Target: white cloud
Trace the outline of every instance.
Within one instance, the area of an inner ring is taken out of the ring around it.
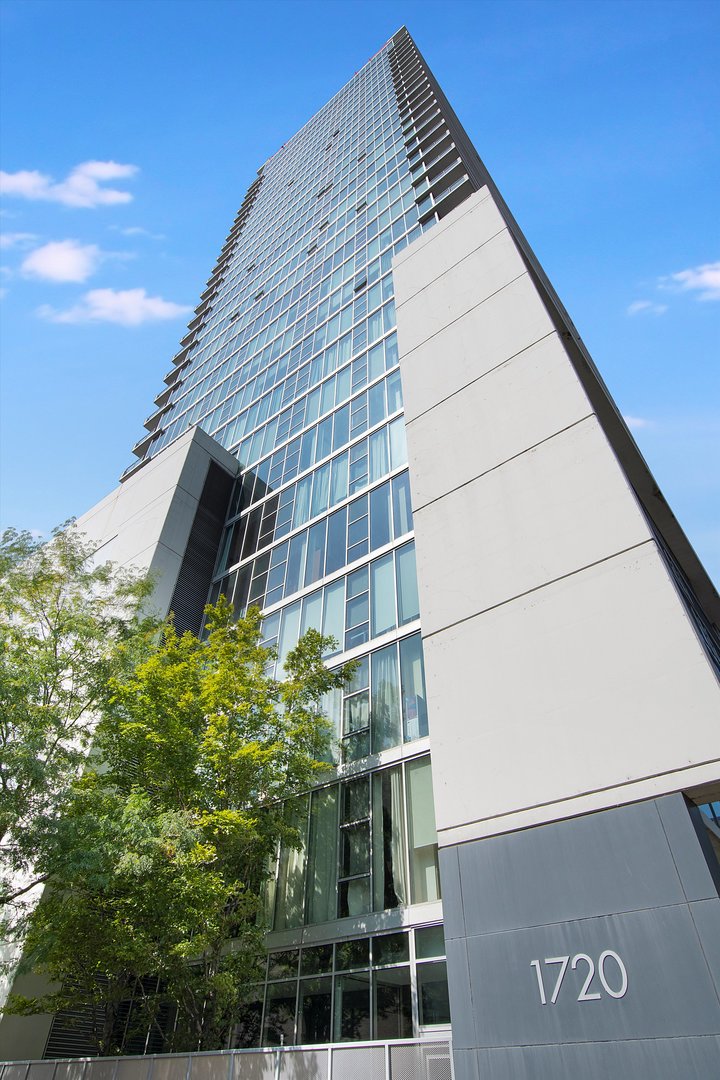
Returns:
[[[683,291],[691,291],[700,293],[696,298],[701,301],[709,301],[720,300],[720,261],[712,263],[708,263],[683,270],[661,279],[661,284],[665,287],[676,287]]]
[[[641,313],[659,315],[664,314],[667,309],[667,305],[658,304],[648,300],[639,300],[630,304],[626,310],[626,315],[633,316]]]
[[[129,192],[101,186],[106,181],[132,178],[138,171],[138,166],[113,162],[89,161],[77,165],[63,181],[55,182],[53,178],[36,170],[26,170],[13,173],[0,172],[0,193],[27,199],[55,202],[74,207],[93,207],[126,203],[133,199]]]
[[[111,226],[111,228],[125,236],[141,236],[156,240],[161,240],[165,239],[165,235],[153,233],[143,227],[137,226],[131,226],[122,228],[117,226]]]
[[[41,317],[57,323],[66,323],[109,322],[127,326],[136,326],[148,322],[162,321],[179,317],[189,312],[191,307],[177,304],[159,297],[148,296],[146,290],[141,288],[127,290],[97,289],[87,292],[78,304],[65,311],[57,311],[48,306],[41,307],[36,313]]]
[[[97,245],[83,245],[73,239],[48,243],[36,249],[26,256],[21,265],[22,273],[29,277],[58,282],[84,282],[91,276],[98,266],[102,253]]]
[[[7,249],[15,247],[24,248],[37,241],[38,237],[35,234],[23,232],[0,233],[0,249]]]
[[[628,415],[624,415],[623,419],[624,419],[628,427],[632,430],[637,430],[650,428],[654,426],[652,421],[645,418]]]

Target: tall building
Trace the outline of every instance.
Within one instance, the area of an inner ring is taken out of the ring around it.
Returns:
[[[200,633],[203,604],[224,592],[239,613],[252,603],[263,607],[265,640],[278,644],[278,668],[305,629],[315,627],[338,641],[328,664],[359,660],[353,684],[327,701],[338,742],[336,778],[295,801],[305,840],[302,850],[281,850],[269,892],[267,976],[235,1030],[236,1045],[317,1044],[452,1034],[456,1077],[708,1077],[720,1059],[720,833],[707,805],[720,797],[719,598],[660,493],[564,309],[406,29],[402,28],[305,126],[262,166],[250,186],[119,487],[80,521],[109,557],[150,567],[158,576],[157,605]],[[48,1057],[67,1052],[67,1033],[55,1024],[44,1047]]]

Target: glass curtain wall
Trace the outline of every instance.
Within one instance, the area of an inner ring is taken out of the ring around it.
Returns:
[[[249,1044],[408,1036],[425,1025],[444,1023],[441,962],[422,954],[423,933],[357,938],[356,921],[407,908],[407,921],[428,919],[419,906],[439,901],[436,840],[427,739],[427,712],[401,382],[398,364],[392,258],[436,219],[420,216],[416,175],[408,159],[409,122],[401,115],[390,41],[328,104],[262,166],[247,196],[183,346],[148,454],[155,454],[189,427],[198,424],[237,457],[243,467],[230,502],[209,600],[226,595],[239,615],[252,603],[263,608],[265,641],[278,646],[277,672],[302,633],[312,626],[334,639],[327,663],[359,662],[351,685],[325,702],[335,730],[336,780],[296,800],[290,810],[301,830],[302,846],[280,850],[266,901],[270,946],[300,926],[327,927],[330,941],[301,953],[273,948],[264,989],[238,1027],[238,1041]]]

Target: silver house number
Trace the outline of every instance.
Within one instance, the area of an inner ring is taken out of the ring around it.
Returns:
[[[597,963],[586,953],[580,952],[572,956],[547,957],[542,960],[532,960],[530,966],[535,969],[541,1005],[556,1005],[569,966],[572,971],[576,970],[585,978],[576,1001],[581,1002],[599,1000],[605,995],[615,999],[624,998],[628,988],[628,976],[624,962],[614,950],[607,949],[600,954]],[[555,979],[554,984],[548,1000],[543,968],[550,967]],[[602,989],[593,989],[593,984],[596,974]]]

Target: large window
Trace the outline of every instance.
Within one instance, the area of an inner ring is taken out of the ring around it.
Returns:
[[[352,680],[343,692],[341,727],[333,710],[338,708],[340,695],[335,695],[328,704],[331,717],[341,734],[341,756],[343,761],[353,761],[428,735],[421,634],[413,634],[361,658]]]
[[[268,607],[330,575],[408,533],[412,528],[408,474],[404,472],[340,508],[330,515],[243,565],[214,584],[210,594],[210,602],[215,602],[221,591],[233,604],[239,614],[251,604]],[[400,623],[410,621],[418,605],[413,558],[397,568],[398,591],[401,598]],[[248,525],[245,537],[252,545],[266,527],[265,517],[261,524],[259,508],[241,522]],[[313,500],[319,483],[326,498],[330,474],[329,465],[306,479],[313,482]],[[343,627],[336,627],[339,649],[343,648]],[[323,506],[313,509],[311,516],[322,512]],[[345,648],[353,647],[346,641]]]
[[[358,916],[414,904],[434,901],[440,898],[430,758],[426,756],[324,787],[287,804],[292,823],[299,828],[304,840],[299,848],[282,846],[268,891],[268,918],[274,931]],[[362,705],[353,706],[362,723]]]
[[[398,931],[277,952],[269,954],[266,982],[250,995],[251,1000],[238,1017],[233,1042],[235,1047],[305,1044],[362,1040],[411,1038],[423,1030],[450,1024],[443,930],[438,924],[409,931]]]

